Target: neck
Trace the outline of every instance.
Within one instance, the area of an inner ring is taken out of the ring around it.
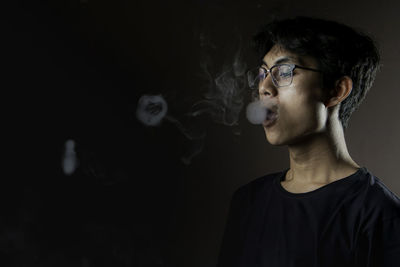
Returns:
[[[339,121],[339,125],[333,125],[336,127],[329,127],[327,131],[316,134],[307,140],[297,144],[289,145],[290,167],[286,177],[286,181],[297,184],[327,184],[334,181],[348,176],[355,172],[359,167],[357,163],[355,163],[349,154],[347,148],[342,127]]]

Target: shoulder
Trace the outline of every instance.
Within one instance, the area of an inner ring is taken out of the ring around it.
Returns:
[[[384,208],[389,209],[394,209],[400,212],[400,198],[385,185],[381,179],[370,173],[369,172],[368,179],[369,184],[368,187],[368,199],[371,206]],[[396,214],[400,216],[400,213]]]
[[[387,220],[400,219],[400,198],[385,185],[382,180],[377,177],[368,171],[365,190],[364,209],[365,218],[369,218],[373,221],[383,221]]]

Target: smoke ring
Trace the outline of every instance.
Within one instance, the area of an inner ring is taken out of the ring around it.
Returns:
[[[168,107],[167,103],[164,98],[160,95],[144,95],[139,98],[136,114],[137,119],[147,126],[158,126],[166,115],[167,113]]]

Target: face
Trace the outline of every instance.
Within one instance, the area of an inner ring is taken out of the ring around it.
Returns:
[[[260,100],[269,101],[274,103],[277,113],[277,119],[272,123],[264,123],[263,125],[266,135],[267,140],[274,145],[292,145],[307,141],[314,136],[324,130],[327,117],[327,110],[323,102],[324,96],[322,86],[322,77],[321,73],[303,69],[297,68],[293,70],[293,79],[291,85],[276,88],[269,74],[266,78],[259,86],[259,92]],[[318,69],[317,61],[311,57],[298,56],[283,49],[275,45],[264,57],[262,65],[268,69],[279,62],[284,63],[292,63],[301,66],[311,68]]]

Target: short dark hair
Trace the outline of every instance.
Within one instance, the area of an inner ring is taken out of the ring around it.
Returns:
[[[324,88],[333,88],[336,81],[343,76],[349,76],[353,82],[352,92],[341,104],[339,112],[339,118],[344,129],[347,128],[349,117],[359,106],[365,97],[372,85],[379,67],[380,56],[375,42],[371,37],[360,31],[340,23],[317,18],[307,17],[298,17],[280,20],[275,20],[262,27],[260,31],[253,36],[253,45],[261,59],[275,44],[286,50],[301,56],[307,55],[316,59],[323,74],[323,84]]]

